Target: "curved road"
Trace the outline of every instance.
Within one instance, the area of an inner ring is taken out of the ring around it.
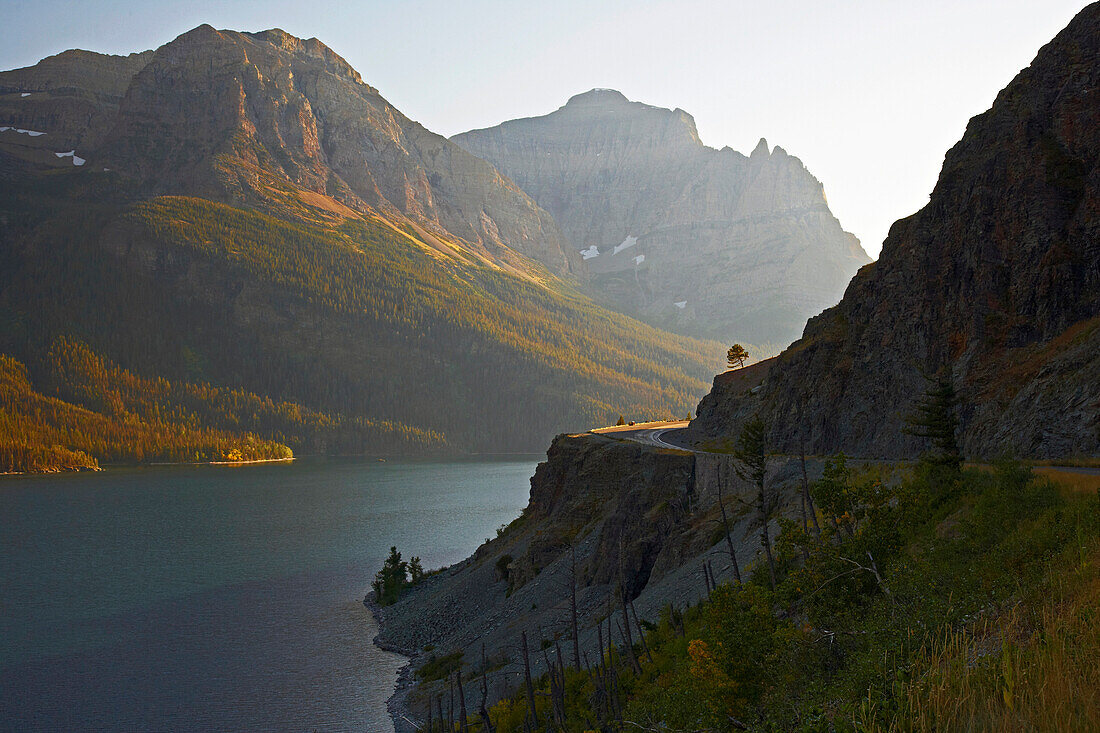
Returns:
[[[588,432],[631,441],[654,447],[700,453],[707,452],[677,442],[676,435],[689,425],[689,421],[659,421],[593,429]],[[1048,466],[1035,466],[1036,469],[1048,469],[1061,472],[1089,476],[1100,476],[1100,467]],[[902,461],[884,461],[865,459],[861,460],[849,459],[853,462],[888,462],[897,463]]]
[[[693,452],[701,452],[696,449],[679,444],[675,440],[674,435],[688,426],[690,421],[682,420],[680,421],[663,421],[640,423],[633,425],[614,426],[594,429],[588,432],[627,440],[655,447]]]

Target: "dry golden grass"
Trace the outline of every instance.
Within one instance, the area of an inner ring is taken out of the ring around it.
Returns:
[[[1031,463],[1035,466],[1056,466],[1079,467],[1100,468],[1100,457],[1077,456],[1073,457],[1036,461]]]
[[[1067,493],[1090,493],[1100,490],[1100,475],[1072,472],[1046,467],[1034,467],[1033,473],[1048,479],[1057,484]]]
[[[1088,549],[1083,548],[1073,570],[1060,574],[1059,581],[1037,614],[1030,614],[1019,607],[974,629],[953,634],[923,650],[911,668],[912,678],[898,718],[885,729],[893,731],[1100,731],[1100,547],[1094,537]]]

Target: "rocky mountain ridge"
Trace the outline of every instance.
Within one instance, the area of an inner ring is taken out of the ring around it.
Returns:
[[[845,232],[829,210],[821,185],[798,160],[778,146],[771,150],[763,139],[749,157],[727,148],[716,150],[703,145],[690,114],[630,101],[616,90],[597,89],[575,96],[556,112],[455,135],[453,141],[494,164],[554,217],[587,266],[592,288],[613,306],[667,328],[728,341],[787,343],[797,337],[806,318],[837,302],[854,271],[870,260],[853,235]]]
[[[1100,4],[1086,7],[997,97],[991,109],[971,120],[962,139],[949,151],[928,205],[892,226],[878,261],[861,269],[837,306],[808,321],[803,337],[780,356],[757,394],[737,392],[718,384],[701,404],[691,430],[698,441],[729,439],[747,414],[760,413],[770,425],[777,448],[796,451],[801,440],[810,452],[905,458],[921,451],[922,443],[902,430],[932,375],[946,375],[959,393],[960,440],[968,456],[1058,457],[1100,454],[1100,166]]]
[[[300,40],[278,29],[254,33],[219,30],[203,24],[155,50],[120,58],[72,50],[28,68],[0,73],[0,117],[7,124],[47,132],[54,146],[75,147],[81,157],[139,182],[147,194],[198,195],[232,204],[264,207],[275,212],[304,205],[330,212],[344,207],[422,229],[435,248],[451,256],[470,257],[519,273],[528,267],[514,252],[532,258],[556,274],[578,273],[580,257],[566,244],[552,219],[506,178],[484,162],[404,116],[372,89],[348,63],[317,39]],[[82,115],[78,102],[90,110]]]

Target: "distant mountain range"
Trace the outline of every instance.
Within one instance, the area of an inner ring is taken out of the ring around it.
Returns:
[[[803,439],[808,452],[880,457],[916,455],[925,442],[904,432],[906,420],[934,377],[950,380],[958,394],[961,444],[966,456],[1069,457],[1100,454],[1100,24],[1100,3],[1082,10],[997,97],[991,109],[971,120],[962,139],[949,151],[929,203],[917,213],[894,223],[877,262],[860,270],[839,304],[809,321],[804,336],[776,359],[760,389],[749,395],[739,384],[717,380],[692,427],[698,441],[734,438],[747,414],[764,416],[777,448],[797,451]]]
[[[28,388],[124,423],[131,418],[166,428],[194,423],[255,434],[306,452],[539,450],[555,432],[632,416],[687,414],[721,358],[722,345],[665,333],[602,307],[585,295],[583,259],[547,213],[495,167],[403,116],[325,45],[275,30],[252,34],[199,27],[154,51],[119,58],[72,50],[0,76],[0,350],[27,366],[27,383],[13,371],[17,405],[39,404]],[[243,402],[221,397],[192,401],[206,386],[248,395]],[[295,411],[309,416],[310,429],[274,415]],[[114,381],[125,380],[141,398],[122,398]],[[271,411],[243,407],[252,398],[273,401]],[[70,446],[82,450],[98,442],[73,438]],[[21,433],[7,441],[34,441]]]
[[[553,216],[574,248],[584,259],[594,296],[616,309],[677,332],[733,342],[775,344],[781,348],[800,336],[806,319],[837,303],[855,270],[871,260],[853,235],[844,231],[829,209],[821,185],[796,158],[762,140],[748,157],[730,149],[715,150],[701,143],[693,118],[682,110],[663,109],[628,100],[616,90],[596,89],[576,96],[554,113],[464,133],[451,138],[465,149],[491,162]]]

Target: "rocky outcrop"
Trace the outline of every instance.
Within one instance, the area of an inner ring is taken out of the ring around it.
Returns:
[[[32,67],[0,72],[0,125],[47,132],[50,144],[56,148],[86,150],[98,143],[98,135],[103,133],[117,112],[119,103],[134,76],[152,58],[153,52],[149,51],[122,56],[114,56],[79,50],[69,50],[42,60]]]
[[[411,655],[416,669],[435,656],[462,653],[463,677],[480,671],[482,644],[488,660],[489,703],[511,693],[522,683],[522,657],[518,651],[521,632],[528,633],[534,675],[546,670],[542,650],[559,643],[567,663],[571,660],[570,587],[576,577],[579,638],[582,651],[594,659],[598,649],[596,623],[606,617],[609,602],[621,625],[618,589],[622,585],[641,618],[653,622],[666,604],[682,609],[706,595],[701,563],[708,562],[720,583],[734,578],[716,504],[719,482],[733,520],[732,535],[741,568],[746,571],[759,552],[759,526],[750,512],[740,512],[752,491],[737,478],[727,455],[657,449],[606,435],[558,435],[531,480],[530,502],[523,515],[465,561],[435,574],[411,589],[395,605],[377,610],[382,628],[378,644]],[[800,474],[796,463],[779,462],[769,476],[770,486],[796,487]],[[430,680],[411,693],[407,701],[415,716],[422,712],[425,700],[447,688]],[[466,699],[480,700],[480,678],[471,676]],[[793,492],[785,491],[783,511],[792,511]],[[812,462],[808,468],[812,478],[820,475],[820,466]]]
[[[771,150],[763,139],[749,157],[727,148],[717,150],[703,146],[690,114],[629,101],[618,91],[597,89],[574,97],[562,108],[545,116],[506,122],[496,127],[464,133],[452,138],[462,147],[491,162],[550,212],[586,263],[594,289],[617,308],[673,330],[730,341],[788,343],[799,335],[806,318],[837,302],[856,268],[870,260],[854,236],[844,231],[829,210],[821,185],[797,159],[778,146]]]
[[[926,388],[925,374],[948,374],[960,395],[961,443],[966,455],[1052,457],[1100,453],[1100,150],[1100,3],[1085,8],[998,96],[991,110],[971,120],[961,141],[949,151],[930,201],[920,212],[893,224],[878,262],[861,269],[838,306],[810,320],[801,339],[780,356],[757,395],[746,395],[717,387],[701,404],[692,431],[697,441],[736,434],[740,416],[759,411],[771,425],[777,446],[793,450],[804,436],[808,450],[870,456],[913,456],[923,444],[902,432],[905,419]]]

